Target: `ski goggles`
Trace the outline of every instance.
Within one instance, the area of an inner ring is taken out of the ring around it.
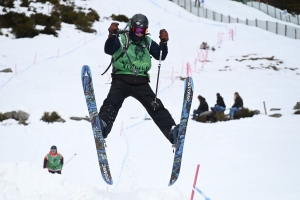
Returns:
[[[146,34],[148,32],[148,28],[144,28],[138,27],[133,26],[132,28],[132,32],[134,32],[136,34]]]
[[[54,153],[58,150],[56,149],[51,149],[51,152]]]

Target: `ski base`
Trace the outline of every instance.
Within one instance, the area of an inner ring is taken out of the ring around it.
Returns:
[[[98,116],[97,107],[94,92],[92,80],[92,74],[90,69],[89,66],[85,65],[82,68],[81,74],[82,84],[89,113],[90,116],[93,133],[96,146],[97,154],[101,173],[104,180],[107,184],[111,185],[114,183],[113,182],[109,166],[105,148],[105,141],[103,137],[101,129],[100,120]]]
[[[194,87],[192,77],[188,77],[185,79],[184,86],[184,97],[182,111],[180,123],[179,127],[179,131],[176,143],[175,144],[175,151],[172,170],[169,186],[173,185],[175,183],[179,176],[181,166],[182,158],[183,151],[185,138],[187,125],[192,102]]]

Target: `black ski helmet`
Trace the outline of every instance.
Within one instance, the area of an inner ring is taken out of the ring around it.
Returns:
[[[131,19],[130,21],[131,25],[131,27],[135,26],[136,27],[144,28],[148,28],[148,26],[149,22],[146,16],[142,14],[135,14]]]
[[[57,148],[54,144],[53,147],[52,145],[50,149],[53,150],[57,150]]]

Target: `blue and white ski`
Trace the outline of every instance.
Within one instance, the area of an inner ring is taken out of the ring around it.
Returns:
[[[101,173],[104,180],[107,184],[112,185],[113,183],[112,177],[110,171],[105,148],[105,141],[102,134],[100,122],[98,115],[96,102],[94,92],[92,80],[92,74],[90,69],[89,66],[85,65],[82,68],[81,74],[82,84],[87,105],[91,121],[97,152],[98,160],[100,168]]]
[[[182,111],[180,123],[179,127],[179,131],[176,143],[175,144],[175,152],[172,170],[169,186],[173,185],[175,183],[179,176],[181,164],[185,138],[188,120],[192,102],[193,96],[194,87],[192,77],[187,77],[184,82],[184,95]]]

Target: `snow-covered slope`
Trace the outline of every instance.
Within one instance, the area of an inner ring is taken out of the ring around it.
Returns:
[[[189,123],[180,178],[173,187],[168,187],[173,157],[171,145],[160,132],[152,120],[145,120],[146,110],[133,98],[126,99],[107,140],[107,152],[114,181],[114,186],[107,186],[100,175],[90,123],[84,121],[76,122],[68,118],[72,116],[84,116],[88,114],[81,86],[80,73],[82,65],[86,64],[91,67],[94,78],[94,84],[98,107],[102,104],[110,87],[110,75],[101,76],[111,58],[102,51],[107,37],[107,29],[111,22],[106,20],[95,23],[94,29],[99,30],[98,34],[88,34],[76,31],[72,25],[64,24],[58,38],[42,35],[29,39],[13,39],[0,36],[0,70],[9,67],[17,69],[17,73],[4,74],[0,72],[0,112],[23,110],[30,113],[29,126],[22,126],[11,120],[3,121],[0,125],[0,199],[172,199],[189,199],[197,164],[201,164],[197,185],[210,199],[300,199],[299,144],[299,117],[293,114],[292,107],[300,98],[299,41],[280,36],[261,30],[239,24],[223,24],[204,19],[200,19],[167,0],[117,1],[93,0],[89,1],[76,1],[76,4],[94,8],[102,17],[120,13],[130,16],[136,13],[143,13],[149,18],[150,24],[149,30],[153,39],[159,42],[158,33],[161,28],[168,30],[170,36],[168,58],[162,62],[159,97],[178,123],[183,95],[183,82],[177,77],[185,75],[187,62],[191,65],[195,88],[193,107],[198,108],[197,96],[201,94],[212,107],[215,103],[215,93],[220,92],[229,108],[233,103],[233,92],[238,91],[243,98],[246,108],[263,110],[263,100],[269,108],[280,107],[282,116],[279,120],[262,114],[253,118],[213,124],[204,124],[191,121]],[[66,161],[76,154],[72,160],[64,166],[63,175],[51,175],[42,169],[43,158],[53,144],[58,145],[58,151],[64,155]],[[44,111],[56,111],[65,119],[66,123],[47,124],[39,120]],[[208,62],[204,65],[196,59],[200,52],[199,46],[203,41],[217,49],[208,53]],[[158,62],[154,60],[151,72],[151,87],[155,89]],[[234,42],[229,37],[229,29],[235,29]],[[238,9],[246,13],[254,9],[244,6]],[[248,58],[268,58],[273,56],[276,60],[261,59],[253,61]],[[222,32],[223,43],[218,45],[218,36]],[[224,6],[223,12],[231,12],[230,7]],[[215,4],[210,4],[207,0],[210,9],[216,10]],[[196,192],[195,199],[205,199]],[[229,5],[233,2],[224,0],[222,4]],[[280,70],[276,71],[270,66],[275,66]],[[121,22],[120,27],[126,27]]]
[[[235,1],[223,0],[207,0],[209,1],[205,1],[204,8],[210,9],[216,12],[221,13],[224,15],[230,15],[231,17],[238,18],[244,20],[246,19],[253,20],[257,19],[272,22],[277,22],[282,24],[286,24],[290,26],[300,27],[298,25],[291,23],[282,21],[272,17],[266,14],[261,11],[251,7],[249,8],[244,8],[246,7],[250,7],[240,2]]]

